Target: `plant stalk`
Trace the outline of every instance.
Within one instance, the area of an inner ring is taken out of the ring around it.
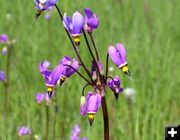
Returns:
[[[97,59],[99,62],[99,57],[96,45],[93,37],[92,32],[89,33],[92,43],[93,43],[93,45],[96,55]]]
[[[102,107],[103,115],[104,127],[104,140],[109,140],[109,124],[108,113],[106,101],[105,96],[101,98],[103,99],[101,101]]]
[[[48,140],[49,134],[49,105],[46,105],[46,135],[45,140]]]

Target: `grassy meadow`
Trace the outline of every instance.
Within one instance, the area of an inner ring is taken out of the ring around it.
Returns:
[[[113,75],[120,75],[123,88],[134,88],[136,92],[132,105],[128,104],[127,100],[122,92],[118,100],[116,101],[112,92],[109,89],[106,96],[108,106],[110,125],[110,134],[111,140],[160,140],[164,139],[164,129],[166,125],[180,124],[180,48],[179,38],[180,36],[180,11],[180,3],[176,0],[104,0],[59,0],[58,4],[63,12],[67,12],[69,16],[76,10],[83,12],[83,7],[89,7],[98,15],[100,22],[99,28],[93,32],[100,56],[101,60],[105,65],[106,56],[109,45],[120,42],[125,45],[127,52],[127,61],[134,81],[129,81],[123,74],[121,70],[118,70],[111,60],[109,65],[114,67]],[[18,128],[22,126],[26,126],[32,129],[33,135],[36,134],[40,136],[41,140],[45,139],[45,123],[46,119],[45,104],[37,104],[35,100],[36,93],[39,92],[45,93],[46,89],[43,79],[39,72],[38,65],[40,61],[47,60],[51,62],[52,68],[55,67],[63,56],[68,55],[75,58],[75,54],[64,30],[59,18],[56,10],[53,11],[50,21],[44,20],[44,14],[34,23],[35,8],[33,0],[13,0],[9,1],[5,0],[1,0],[0,9],[0,34],[7,33],[11,39],[17,38],[17,42],[14,46],[10,62],[10,78],[8,98],[8,108],[6,118],[4,114],[4,88],[2,83],[0,83],[0,140],[17,140],[21,139],[17,135]],[[57,90],[57,98],[59,109],[57,121],[56,140],[69,140],[72,128],[78,123],[81,127],[81,136],[85,136],[90,140],[103,140],[103,127],[102,110],[100,109],[96,115],[93,126],[89,126],[88,118],[80,116],[79,111],[79,106],[82,89],[85,83],[78,75],[75,74],[69,78],[63,86]],[[79,51],[85,63],[90,66],[91,57],[87,51],[83,38],[81,44]],[[49,139],[52,139],[53,114],[54,104],[50,104],[50,124]],[[0,54],[0,70],[6,70],[6,56]],[[21,140],[29,140],[29,137],[25,137]],[[11,14],[11,18],[7,18],[7,14]],[[4,46],[0,44],[0,50]],[[85,73],[81,68],[80,72]]]

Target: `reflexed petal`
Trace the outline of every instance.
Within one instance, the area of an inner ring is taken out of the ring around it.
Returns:
[[[126,62],[126,51],[123,45],[121,44],[116,44],[116,49],[119,50],[120,55],[121,57],[122,63]]]
[[[49,85],[55,86],[57,82],[60,78],[61,77],[64,70],[64,67],[62,65],[58,65],[52,72],[50,76],[49,77],[50,82],[46,84]]]
[[[116,48],[112,46],[111,45],[108,49],[108,52],[111,59],[117,66],[121,65],[121,60],[117,53]]]
[[[91,29],[92,30],[97,28],[99,24],[99,20],[98,20],[97,16],[89,20],[88,25]]]
[[[72,24],[72,19],[66,15],[68,14],[66,13],[64,13],[63,20],[63,24],[66,29],[67,29],[71,34],[73,29]]]
[[[84,24],[84,19],[82,15],[78,12],[75,12],[73,15],[72,19],[73,33],[74,34],[80,34],[82,31]]]
[[[98,110],[101,104],[101,98],[102,98],[100,94],[96,93],[98,94],[91,94],[89,95],[88,104],[88,113],[96,113]]]
[[[89,18],[91,18],[93,15],[92,11],[88,8],[84,8],[84,12],[86,17]]]

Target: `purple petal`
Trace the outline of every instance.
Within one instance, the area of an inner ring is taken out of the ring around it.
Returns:
[[[45,84],[48,86],[55,86],[62,75],[63,71],[64,71],[64,67],[63,66],[59,64],[52,72],[50,76],[49,77],[49,81]]]
[[[119,93],[123,91],[123,88],[121,88],[120,81],[120,80],[119,76],[115,76],[117,77],[113,78],[113,81],[112,79],[108,81],[108,87],[115,93]]]
[[[84,12],[86,17],[89,18],[91,18],[93,15],[92,11],[88,8],[84,8]]]
[[[46,82],[49,82],[50,80],[50,76],[52,72],[46,69],[46,67],[45,67],[43,62],[42,61],[39,65],[39,70],[41,73]]]
[[[101,98],[102,98],[100,94],[96,93],[98,94],[90,94],[88,102],[88,113],[96,113],[98,110],[101,104]]]
[[[126,51],[123,45],[121,44],[116,44],[116,49],[119,51],[122,63],[126,62]]]
[[[108,49],[108,52],[111,59],[117,66],[121,65],[121,60],[117,53],[116,48],[112,46],[111,45]]]
[[[66,29],[67,29],[71,34],[73,29],[72,24],[72,19],[69,17],[68,17],[66,13],[64,13],[63,20],[63,24]]]
[[[75,12],[72,17],[73,34],[75,35],[79,35],[82,31],[84,24],[84,19],[82,15],[80,14],[82,13],[76,12]]]

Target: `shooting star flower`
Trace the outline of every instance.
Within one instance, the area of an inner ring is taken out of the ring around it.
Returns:
[[[84,8],[85,18],[84,19],[85,23],[84,28],[87,32],[91,32],[98,27],[99,23],[99,20],[96,14],[93,14],[91,10],[88,8]]]
[[[76,45],[79,46],[80,44],[80,35],[82,32],[84,24],[84,19],[81,13],[76,11],[73,15],[72,18],[68,17],[66,13],[64,15],[63,20],[63,24],[66,29],[70,33],[73,38]]]
[[[131,76],[127,66],[126,55],[126,51],[123,45],[121,44],[116,44],[115,48],[114,46],[110,46],[108,50],[109,55],[111,59],[113,62],[114,63],[118,66],[118,68],[122,69],[125,74],[130,78]]]

